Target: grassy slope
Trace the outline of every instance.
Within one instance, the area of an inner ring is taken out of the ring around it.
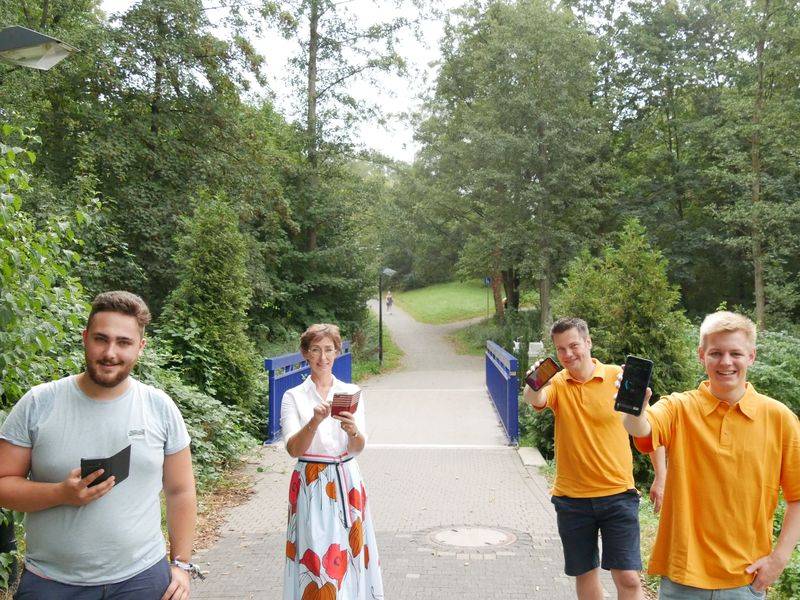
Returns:
[[[410,291],[398,293],[394,295],[396,302],[417,321],[430,324],[444,324],[479,316],[486,315],[487,299],[487,288],[478,280],[464,282],[452,282],[433,285],[428,287]],[[493,313],[493,307],[490,303],[490,308]]]

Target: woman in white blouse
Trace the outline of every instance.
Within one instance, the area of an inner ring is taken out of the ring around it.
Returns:
[[[336,380],[332,372],[333,363],[341,350],[341,339],[338,327],[330,324],[314,324],[304,332],[300,341],[301,352],[312,370],[309,378],[284,394],[281,407],[281,424],[287,451],[299,460],[291,475],[283,600],[318,598],[346,600],[382,600],[384,595],[377,549],[366,491],[355,457],[366,446],[364,392],[353,415],[347,411],[331,417],[331,405],[334,393],[355,393],[359,387]]]

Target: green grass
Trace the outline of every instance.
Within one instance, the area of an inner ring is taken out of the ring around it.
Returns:
[[[400,364],[403,354],[399,347],[392,340],[387,328],[383,327],[383,365],[379,365],[377,348],[378,332],[378,324],[377,319],[374,315],[370,314],[366,332],[366,337],[360,349],[354,349],[352,378],[354,382],[358,382],[372,375],[390,371],[396,369]]]
[[[485,354],[486,348],[486,340],[491,339],[495,331],[493,320],[487,320],[485,319],[479,322],[457,330],[449,336],[458,354],[481,356]]]
[[[400,307],[407,312],[417,321],[429,324],[443,324],[486,315],[487,303],[487,289],[479,279],[465,282],[452,282],[434,285],[419,289],[406,292],[399,292],[394,295],[395,300]],[[494,312],[494,308],[491,297],[489,297],[489,308],[490,314]]]

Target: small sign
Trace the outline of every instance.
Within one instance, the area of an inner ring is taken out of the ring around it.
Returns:
[[[489,276],[485,276],[487,277],[484,277],[484,285],[487,287],[491,286],[492,280],[493,279]]]

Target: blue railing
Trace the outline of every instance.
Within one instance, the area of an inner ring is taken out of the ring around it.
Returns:
[[[286,391],[302,383],[310,373],[310,368],[307,361],[303,358],[301,353],[298,352],[265,359],[264,366],[268,373],[269,384],[268,405],[268,421],[265,433],[265,443],[271,443],[280,438],[281,434],[280,418],[282,397]],[[342,341],[342,353],[336,360],[333,367],[333,373],[336,378],[345,382],[352,382],[352,356],[349,341]]]
[[[487,388],[511,444],[517,444],[519,439],[519,406],[518,402],[519,382],[517,374],[518,362],[516,357],[491,340],[487,341],[485,357],[485,375]]]

